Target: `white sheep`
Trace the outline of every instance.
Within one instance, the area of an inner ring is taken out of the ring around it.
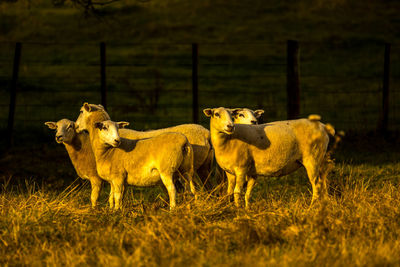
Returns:
[[[235,124],[247,124],[251,125],[254,124],[258,124],[258,120],[264,112],[265,111],[260,109],[254,111],[250,109],[246,108],[235,108],[231,109],[226,109],[231,112],[232,119]],[[223,171],[226,175],[228,182],[228,188],[229,186],[229,181],[235,180],[234,179],[234,177],[228,177],[232,175],[228,173]]]
[[[265,111],[260,109],[254,111],[250,109],[246,108],[233,108],[235,109],[230,109],[234,123],[241,124],[258,124],[258,120],[264,112]]]
[[[78,134],[75,130],[75,123],[67,119],[62,119],[56,122],[52,122],[50,121],[45,123],[49,128],[56,131],[55,138],[58,143],[63,143],[78,176],[84,179],[88,179],[91,184],[91,203],[94,208],[96,205],[101,187],[102,181],[96,170],[96,165],[88,134],[84,132]]]
[[[179,132],[186,136],[193,148],[194,160],[194,168],[203,183],[207,180],[210,172],[214,156],[214,152],[211,145],[210,135],[210,131],[202,126],[197,124],[184,124],[177,126],[154,130],[146,131],[138,131],[130,129],[120,129],[119,133],[121,137],[131,139],[140,139],[152,137],[168,132]],[[80,110],[80,114],[76,121],[77,130],[80,131],[87,130],[86,119],[87,116],[97,116],[97,121],[109,120],[110,116],[101,105],[99,105],[84,103]]]
[[[90,140],[95,157],[97,169],[99,176],[111,183],[111,191],[114,203],[110,202],[110,206],[118,210],[121,206],[122,197],[125,183],[136,186],[152,186],[162,182],[165,186],[168,192],[170,200],[170,208],[173,209],[176,205],[176,190],[173,181],[173,174],[179,172],[189,181],[192,193],[195,194],[195,188],[192,180],[194,171],[193,168],[193,149],[185,136],[179,133],[164,133],[152,138],[138,139],[134,140],[120,137],[117,129],[128,125],[127,121],[116,123],[109,120],[103,121],[97,121],[97,116],[87,116],[86,119]]]
[[[323,178],[320,174],[325,159],[325,155],[329,141],[328,132],[334,136],[334,129],[319,122],[320,118],[318,115],[309,116],[309,119],[304,119],[281,121],[258,125],[234,124],[230,113],[227,109],[222,107],[204,109],[204,113],[210,120],[211,141],[215,151],[216,161],[223,170],[230,174],[228,182],[228,194],[234,193],[235,204],[240,207],[240,195],[246,178],[248,182],[245,197],[245,205],[249,208],[249,198],[257,176],[280,176],[287,175],[304,165],[313,189],[312,201],[316,200],[325,189]]]

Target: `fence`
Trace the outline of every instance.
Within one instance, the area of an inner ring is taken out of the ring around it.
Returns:
[[[398,64],[398,46],[371,42],[345,42],[317,43],[289,41],[280,43],[229,44],[223,43],[185,44],[98,44],[0,43],[0,104],[5,145],[11,146],[14,137],[20,143],[34,132],[44,136],[44,121],[66,118],[75,119],[82,102],[101,103],[106,107],[114,120],[129,120],[134,129],[149,129],[191,122],[207,125],[207,120],[202,114],[202,108],[219,106],[261,108],[265,110],[264,121],[301,117],[313,113],[321,114],[324,121],[329,121],[339,129],[364,131],[377,130],[398,130],[400,125],[398,79],[400,71]]]

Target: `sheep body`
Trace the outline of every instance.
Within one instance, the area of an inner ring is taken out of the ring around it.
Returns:
[[[164,133],[153,138],[132,140],[131,139],[121,138],[121,143],[117,148],[108,147],[96,154],[99,175],[106,180],[117,173],[126,173],[126,182],[131,185],[138,186],[153,186],[161,182],[160,177],[160,173],[172,173],[178,170],[182,164],[187,152],[189,156],[188,162],[190,162],[191,149],[188,145],[187,139],[184,135],[177,133]]]
[[[97,172],[95,159],[90,142],[89,136],[86,132],[78,133],[75,130],[74,122],[67,119],[63,119],[56,122],[46,122],[45,124],[51,129],[56,130],[56,141],[64,145],[75,170],[78,176],[83,179],[87,179],[90,181],[92,190],[91,193],[91,203],[94,208],[97,204],[98,197],[101,188],[102,180]]]
[[[119,130],[121,137],[132,139],[139,139],[148,138],[160,135],[160,134],[170,132],[177,132],[185,135],[188,140],[192,146],[194,151],[195,158],[194,162],[194,166],[195,170],[199,169],[203,165],[207,158],[211,150],[210,137],[210,133],[207,129],[200,125],[196,124],[185,124],[176,126],[160,129],[145,131],[138,131],[124,128]]]
[[[163,133],[172,132],[176,132],[181,133],[186,136],[193,149],[194,161],[194,169],[198,174],[203,183],[207,178],[209,174],[214,156],[214,152],[211,145],[210,131],[202,126],[197,124],[184,124],[177,126],[154,130],[146,131],[138,131],[130,129],[120,129],[119,132],[121,137],[129,139],[140,139],[154,137]],[[96,111],[90,115],[93,116],[97,116],[97,121],[109,120],[111,118],[101,105],[99,105],[84,103],[81,109],[81,113],[77,120],[77,126],[79,131],[86,130],[87,126],[85,121],[89,110]]]
[[[90,115],[86,117],[85,121],[88,129],[90,140],[96,161],[97,170],[101,178],[111,183],[110,206],[119,209],[121,205],[122,197],[125,183],[137,186],[152,186],[162,182],[165,186],[168,192],[170,199],[170,207],[174,208],[176,204],[176,190],[173,181],[173,173],[180,172],[190,183],[192,192],[195,193],[195,189],[192,181],[193,173],[193,149],[185,136],[180,133],[164,133],[152,138],[138,139],[134,140],[125,138],[120,138],[118,130],[117,124],[109,120],[101,121],[89,111]],[[129,123],[118,123],[122,125],[126,125]]]
[[[317,198],[322,184],[318,179],[321,166],[323,162],[329,140],[325,125],[316,120],[302,119],[285,121],[281,121],[258,125],[233,124],[230,112],[223,108],[205,109],[204,113],[211,118],[210,123],[211,139],[215,152],[216,161],[225,172],[229,173],[228,190],[229,195],[234,191],[236,205],[239,205],[239,195],[247,178],[248,182],[245,199],[247,208],[252,188],[257,176],[281,176],[286,175],[296,170],[301,166],[305,167],[313,188],[313,201]]]

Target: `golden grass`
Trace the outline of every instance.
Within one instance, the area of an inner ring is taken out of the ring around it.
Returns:
[[[13,188],[5,182],[0,193],[0,265],[66,265],[70,266],[95,265],[118,266],[124,265],[139,266],[267,266],[341,266],[345,265],[370,266],[400,265],[400,192],[395,180],[374,181],[367,178],[359,178],[366,173],[367,168],[342,165],[336,168],[332,180],[329,198],[309,208],[310,196],[306,182],[293,194],[289,194],[290,186],[285,183],[269,184],[267,190],[259,189],[253,197],[251,210],[237,209],[225,199],[205,194],[196,202],[190,195],[180,195],[178,208],[171,213],[161,197],[155,197],[150,201],[139,200],[137,191],[129,190],[125,196],[123,209],[115,213],[106,207],[106,193],[103,198],[100,207],[96,209],[90,208],[88,186],[72,185],[61,193],[43,186],[39,188],[31,182]]]

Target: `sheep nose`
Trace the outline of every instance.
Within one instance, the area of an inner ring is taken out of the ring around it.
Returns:
[[[229,124],[226,126],[227,130],[232,131],[234,127],[234,125],[233,124]]]
[[[62,141],[63,138],[62,135],[57,135],[56,137],[56,141]]]
[[[256,120],[252,120],[251,123],[253,124],[257,124],[257,121]]]
[[[115,139],[114,141],[118,147],[121,143],[121,140],[119,139]]]

